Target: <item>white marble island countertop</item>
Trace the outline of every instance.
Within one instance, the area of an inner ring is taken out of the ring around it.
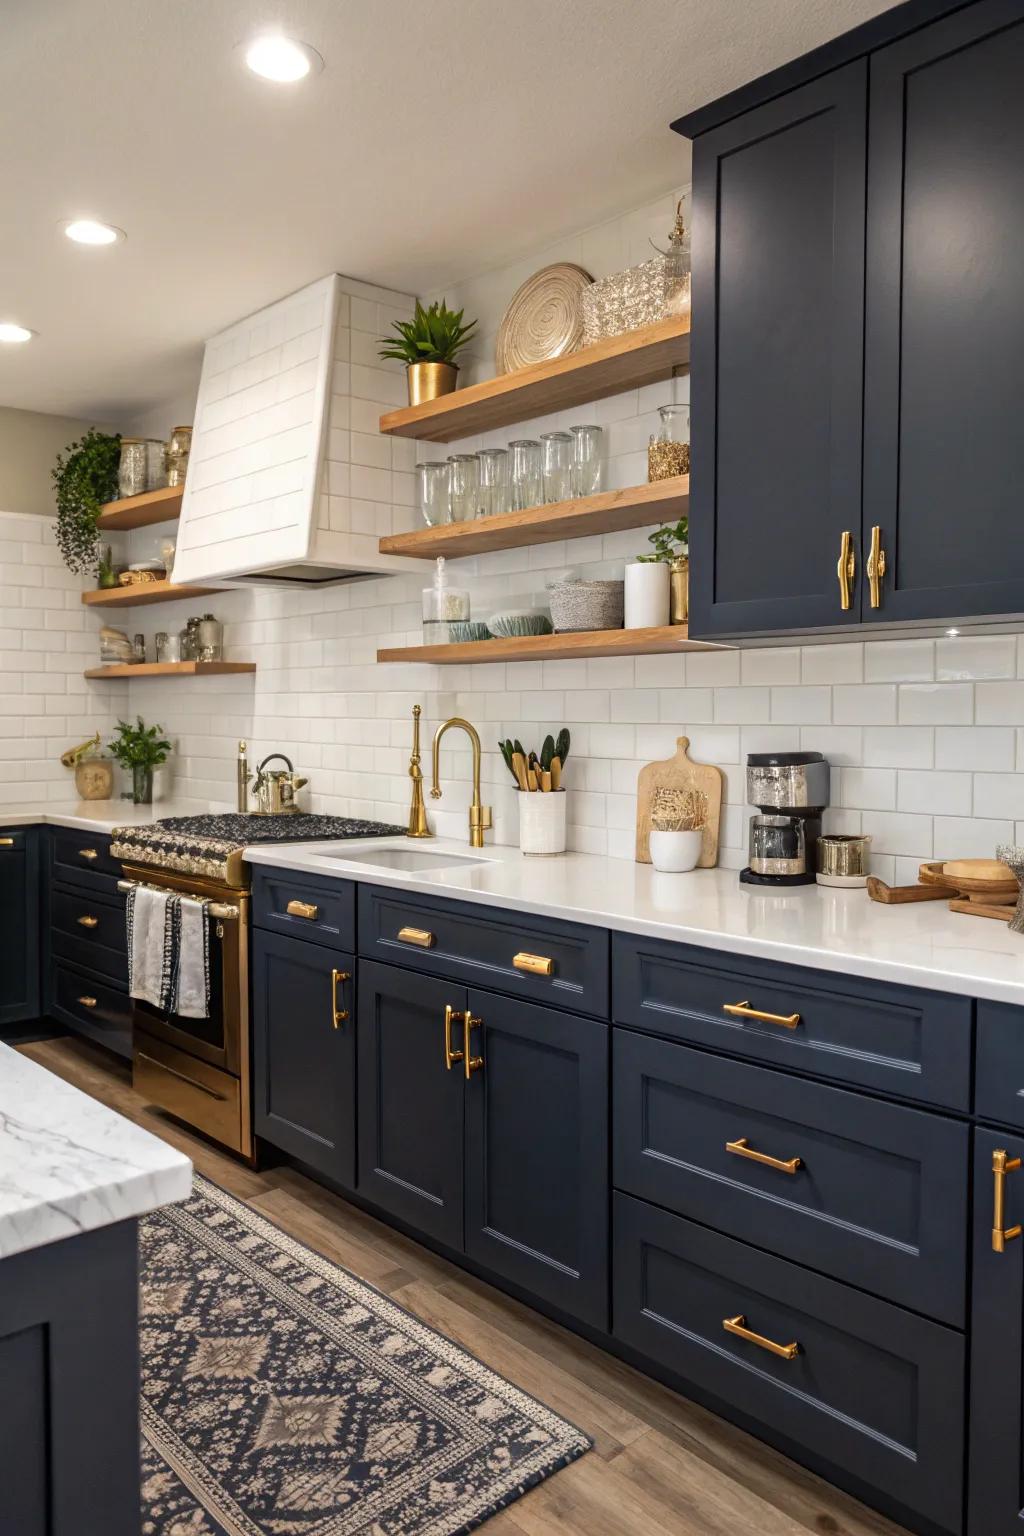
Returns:
[[[189,1196],[191,1188],[191,1162],[185,1155],[82,1092],[27,1057],[0,1042],[0,1259],[65,1238],[131,1218]]]

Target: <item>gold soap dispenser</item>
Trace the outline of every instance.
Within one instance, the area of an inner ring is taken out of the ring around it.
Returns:
[[[423,776],[420,764],[420,725],[421,707],[417,704],[413,709],[413,748],[408,771],[412,784],[412,794],[407,835],[411,838],[429,838],[433,836],[428,827],[422,789]]]

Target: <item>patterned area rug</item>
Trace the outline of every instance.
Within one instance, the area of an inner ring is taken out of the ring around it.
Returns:
[[[143,1536],[456,1536],[475,1527],[590,1448],[581,1432],[351,1274],[299,1243],[219,1188],[197,1176],[192,1199],[149,1215],[141,1223],[142,1317]]]

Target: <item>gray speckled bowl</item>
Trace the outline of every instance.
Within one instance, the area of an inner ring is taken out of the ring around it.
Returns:
[[[622,628],[624,619],[624,581],[620,580],[565,581],[552,586],[549,591],[552,620],[556,632],[580,632]]]

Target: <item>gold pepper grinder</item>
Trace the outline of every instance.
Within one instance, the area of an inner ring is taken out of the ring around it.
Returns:
[[[413,709],[413,748],[408,772],[412,782],[412,795],[407,836],[411,838],[429,838],[433,835],[428,829],[422,789],[423,774],[420,765],[420,725],[421,707],[417,704]]]

